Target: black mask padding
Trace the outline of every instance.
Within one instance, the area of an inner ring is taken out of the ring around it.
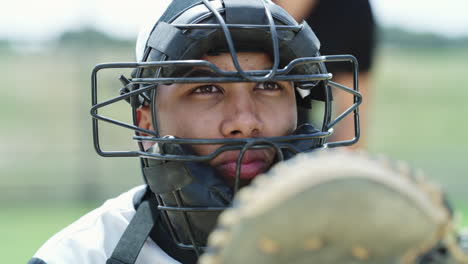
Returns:
[[[323,139],[317,138],[313,139],[298,140],[291,143],[299,152],[309,152],[317,149],[323,146]],[[300,135],[311,134],[316,133],[321,131],[317,129],[312,125],[307,123],[306,124],[302,124],[291,134],[294,135]],[[297,155],[295,153],[286,149],[283,149],[283,155],[285,160],[287,160],[291,158],[295,155]]]
[[[159,196],[165,205],[177,207],[175,192],[179,193],[183,207],[226,207],[230,205],[233,197],[233,193],[232,189],[216,171],[205,162],[198,162],[166,161],[151,159],[147,159],[147,166],[143,169],[145,176],[152,191]],[[187,212],[186,214],[190,224],[190,228],[193,233],[195,239],[195,243],[199,246],[205,246],[208,235],[212,231],[216,224],[220,211],[212,212]],[[192,244],[185,222],[185,218],[182,212],[168,211],[168,216],[173,227],[180,242],[187,244]],[[194,153],[187,147],[176,144],[160,144],[159,149],[160,153],[164,154],[181,155],[193,155]]]

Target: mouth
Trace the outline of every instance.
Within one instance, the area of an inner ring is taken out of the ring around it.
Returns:
[[[268,166],[266,162],[262,160],[252,160],[254,161],[242,162],[240,168],[240,176],[239,174],[241,180],[250,180],[267,170]],[[237,161],[229,161],[224,163],[219,166],[220,171],[228,178],[235,179],[236,175],[237,165]]]
[[[239,178],[243,181],[250,181],[258,175],[266,172],[271,165],[274,155],[269,150],[265,149],[263,150],[248,150],[245,154],[240,164],[240,173]],[[228,151],[215,166],[224,178],[230,182],[234,182],[236,177],[237,163],[239,156],[239,151]]]

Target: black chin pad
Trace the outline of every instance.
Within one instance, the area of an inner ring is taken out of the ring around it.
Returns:
[[[308,123],[304,123],[306,124],[302,124],[296,128],[292,134],[293,135],[314,134],[313,133],[319,132],[321,131],[317,129],[312,125]]]
[[[223,208],[230,205],[233,195],[232,189],[216,171],[207,162],[177,161],[165,161],[148,159],[148,166],[144,168],[145,176],[152,191],[161,198],[165,206],[182,207],[219,207]],[[188,233],[192,232],[196,243],[200,246],[206,245],[206,241],[209,234],[216,225],[217,218],[221,211],[203,212],[188,212],[166,211],[172,225],[176,231],[178,238],[183,244],[192,244]],[[159,146],[161,154],[180,155],[193,155],[194,153],[190,148],[176,144],[164,144]],[[191,231],[188,230],[185,215],[189,221]]]
[[[310,139],[298,140],[291,143],[299,152],[309,152],[321,147],[323,144],[322,139],[318,138],[314,138],[316,139]],[[312,125],[307,123],[299,125],[296,129],[292,134],[293,135],[303,135],[316,133],[321,131],[317,129]],[[284,150],[283,151],[284,159],[286,160],[291,158],[296,154],[286,149]]]

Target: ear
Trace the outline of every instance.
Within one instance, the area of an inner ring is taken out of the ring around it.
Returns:
[[[152,118],[151,111],[149,106],[142,106],[136,110],[137,126],[141,128],[149,130],[153,130],[152,122]],[[147,134],[141,133],[141,135],[147,136]]]
[[[152,118],[151,111],[149,106],[142,106],[136,110],[136,112],[137,126],[141,128],[153,131],[154,130],[152,124]],[[141,144],[143,144],[143,148],[146,150],[153,146],[155,144],[152,142],[145,141]],[[138,132],[139,135],[144,136],[151,136],[147,134],[142,132]]]

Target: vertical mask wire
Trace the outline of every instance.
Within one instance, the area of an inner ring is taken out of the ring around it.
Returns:
[[[210,4],[208,0],[202,0],[205,5],[213,14],[217,19],[224,33],[226,40],[231,56],[234,65],[239,74],[245,79],[249,81],[256,82],[264,82],[272,79],[276,75],[279,65],[279,49],[278,36],[272,15],[265,2],[261,1],[265,9],[265,13],[269,23],[272,40],[273,50],[273,67],[265,76],[255,77],[245,72],[241,67],[239,63],[237,58],[237,54],[235,49],[233,40],[228,27],[219,12]]]

